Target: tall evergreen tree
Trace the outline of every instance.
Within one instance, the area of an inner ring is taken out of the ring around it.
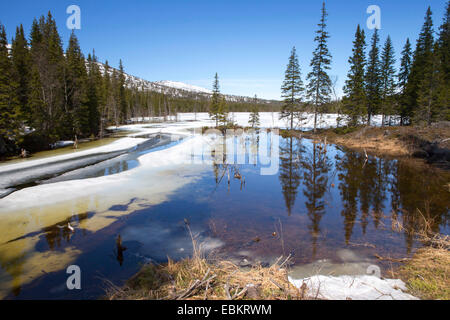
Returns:
[[[406,117],[410,118],[415,114],[418,104],[419,93],[421,84],[424,79],[426,66],[430,60],[433,53],[434,38],[433,37],[433,25],[431,8],[428,7],[422,29],[417,42],[407,86],[405,91],[406,101],[406,106],[405,108],[408,112]]]
[[[300,105],[304,89],[303,84],[301,77],[301,73],[297,55],[295,47],[292,48],[291,54],[289,58],[289,62],[285,74],[285,79],[283,83],[281,88],[284,101],[282,108],[281,107],[280,119],[288,119],[290,123],[290,129],[292,130],[294,127],[294,119],[300,117]]]
[[[395,110],[394,106],[395,100],[396,88],[395,75],[396,77],[395,62],[395,55],[392,43],[390,36],[388,36],[385,43],[381,56],[381,68],[380,72],[381,80],[381,103],[382,121],[382,125],[385,125],[386,121],[386,117],[389,116],[389,125],[391,122],[391,115],[393,115]]]
[[[381,94],[380,90],[381,86],[380,65],[379,54],[379,42],[378,29],[375,29],[372,37],[371,44],[371,49],[369,53],[367,66],[366,79],[367,112],[367,124],[370,125],[372,116],[376,114],[379,110],[381,101]]]
[[[260,123],[260,119],[258,107],[258,102],[256,94],[254,98],[254,103],[252,107],[252,110],[250,114],[249,121],[249,123],[253,129],[259,127]]]
[[[441,77],[442,76],[440,63],[439,48],[438,42],[436,42],[433,49],[432,54],[428,55],[423,70],[423,78],[419,85],[419,91],[417,101],[417,106],[414,112],[414,119],[415,123],[422,123],[424,122],[428,125],[443,118],[443,110],[439,105],[438,101],[439,97],[439,86],[442,80]]]
[[[22,25],[16,28],[16,35],[12,42],[11,54],[13,67],[14,80],[18,85],[16,94],[20,104],[20,110],[22,118],[27,123],[31,123],[31,112],[28,101],[29,96],[30,68],[31,70],[30,59],[30,54],[27,42]]]
[[[224,126],[226,126],[228,122],[228,105],[224,95],[222,96],[219,102],[218,113],[218,117],[219,117],[218,121]]]
[[[398,86],[400,91],[399,94],[398,110],[400,117],[400,124],[404,125],[408,116],[409,112],[407,107],[408,105],[407,100],[405,97],[406,89],[412,65],[412,51],[410,42],[408,38],[404,47],[402,53],[400,68],[398,76]]]
[[[412,61],[412,51],[410,42],[408,38],[403,49],[402,53],[400,68],[398,76],[398,85],[401,92],[405,92],[404,91],[406,87],[411,69]]]
[[[213,87],[213,92],[211,98],[209,109],[209,114],[212,120],[216,121],[215,122],[216,127],[222,122],[226,122],[227,117],[226,106],[226,102],[225,100],[221,98],[218,73],[216,73],[214,78]]]
[[[55,21],[49,11],[47,18],[42,16],[38,21],[33,22],[31,34],[31,57],[33,66],[32,69],[30,95],[30,107],[32,111],[32,127],[41,135],[43,144],[58,140],[62,124],[61,120],[65,104],[64,99],[64,68],[65,60],[62,47],[61,39],[57,30]]]
[[[112,87],[110,73],[110,69],[108,61],[106,59],[104,66],[103,76],[101,88],[100,93],[100,136],[103,136],[108,119],[111,119],[111,110],[110,105],[111,97],[113,96],[111,88]]]
[[[438,42],[439,49],[440,69],[441,74],[440,81],[438,88],[438,100],[439,108],[442,108],[442,120],[450,121],[450,1],[448,1],[446,11],[444,16],[443,23],[440,27],[440,30]]]
[[[90,132],[89,115],[87,92],[87,75],[85,59],[81,51],[78,40],[74,32],[72,33],[69,40],[69,44],[66,53],[65,84],[64,88],[65,94],[65,116],[64,114],[65,123],[63,132],[65,132],[67,137],[75,135],[83,136]]]
[[[0,23],[0,154],[6,153],[7,140],[14,140],[18,132],[18,122],[19,108],[20,106],[17,97],[17,84],[13,78],[13,67],[9,55],[9,51],[5,27]]]
[[[120,101],[120,83],[117,70],[113,67],[110,79],[111,87],[111,91],[108,98],[108,107],[110,115],[109,117],[114,123],[117,127],[120,123],[120,113],[119,109]]]
[[[125,84],[125,79],[124,68],[121,60],[120,59],[119,64],[119,71],[118,80],[119,90],[118,94],[119,102],[119,106],[120,122],[124,124],[127,119],[128,121],[128,111],[126,99]]]
[[[327,46],[327,40],[330,36],[326,30],[326,20],[327,14],[325,6],[325,2],[323,2],[321,19],[318,25],[320,30],[316,31],[316,36],[314,40],[317,44],[317,46],[313,54],[313,57],[310,64],[312,71],[307,76],[308,85],[307,86],[307,98],[313,103],[314,109],[314,132],[316,131],[318,114],[321,113],[321,109],[323,105],[330,102],[332,82],[326,71],[330,69],[331,59],[332,58]]]
[[[96,136],[100,133],[100,115],[101,93],[103,83],[101,74],[97,63],[97,59],[94,52],[92,56],[89,53],[88,60],[88,68],[87,91],[87,102],[89,118],[89,134]]]
[[[365,81],[365,68],[366,64],[365,51],[366,46],[364,30],[361,30],[360,26],[358,25],[353,43],[352,55],[349,59],[350,69],[348,73],[344,88],[345,95],[343,99],[343,112],[347,115],[349,125],[357,125],[359,122],[365,115],[367,111],[366,106]]]

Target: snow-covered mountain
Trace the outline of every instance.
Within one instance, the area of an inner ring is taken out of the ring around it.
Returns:
[[[212,95],[212,91],[208,89],[197,86],[179,82],[166,80],[162,81],[150,81],[125,73],[126,83],[129,88],[136,88],[140,90],[148,90],[153,92],[157,92],[176,97],[183,98],[208,98]],[[233,95],[224,95],[226,100],[230,102],[252,102],[254,98],[253,97],[249,97]],[[270,100],[258,99],[258,103],[268,103],[266,104],[274,103],[274,101]],[[98,63],[100,71],[104,74],[104,64]],[[112,72],[114,68],[110,67],[110,75]]]
[[[163,86],[174,88],[187,91],[194,92],[212,94],[212,91],[198,86],[186,84],[185,83],[172,81],[165,80],[155,82]]]

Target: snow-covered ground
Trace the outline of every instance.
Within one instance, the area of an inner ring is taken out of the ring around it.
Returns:
[[[140,143],[143,143],[147,139],[139,138],[131,138],[127,137],[118,140],[107,145],[82,151],[51,157],[34,160],[33,159],[13,164],[0,166],[0,197],[5,196],[13,191],[10,187],[29,183],[46,176],[52,175],[95,163],[101,161],[115,157],[126,152]]]
[[[370,275],[359,275],[351,276],[347,275],[339,276],[316,275],[305,279],[293,279],[289,277],[289,281],[299,289],[305,284],[307,288],[307,295],[312,298],[332,300],[417,300],[417,298],[405,292],[407,289],[404,282],[398,279],[382,279],[376,276]]]
[[[281,120],[279,118],[279,112],[260,112],[260,127],[265,128],[289,128],[289,121],[285,119]],[[177,117],[173,116],[169,120],[186,121],[198,121],[194,126],[210,126],[215,124],[211,121],[208,113],[179,113]],[[336,114],[323,114],[318,117],[318,122],[317,124],[318,128],[329,128],[336,127],[338,123],[337,122],[339,116]],[[228,116],[229,119],[238,125],[243,126],[249,126],[250,112],[230,112]],[[305,119],[301,122],[295,122],[296,128],[304,130],[312,130],[314,126],[314,115],[305,113],[301,116]],[[151,120],[158,120],[162,122],[163,118],[151,118],[146,117],[142,118],[132,118],[131,120],[135,122],[143,122]],[[375,115],[372,119],[372,126],[381,126],[382,116],[380,115]],[[341,120],[340,124],[341,126],[345,124],[345,120]]]

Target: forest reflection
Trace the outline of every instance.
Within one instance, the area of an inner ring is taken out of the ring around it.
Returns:
[[[311,236],[314,254],[317,240],[320,234],[320,223],[325,214],[333,214],[336,208],[342,207],[340,214],[343,218],[344,235],[346,244],[350,242],[356,222],[361,225],[362,233],[366,234],[368,224],[372,221],[375,229],[385,228],[384,219],[402,223],[408,251],[413,246],[414,232],[422,229],[425,223],[431,227],[431,231],[438,232],[440,227],[447,228],[449,211],[448,190],[444,189],[448,181],[439,171],[433,175],[434,168],[412,164],[406,160],[399,160],[373,157],[357,152],[327,145],[323,143],[294,137],[286,137],[280,144],[280,167],[279,178],[285,203],[287,214],[291,216],[300,189],[303,189],[303,199],[310,223],[308,227]],[[327,194],[332,198],[335,179],[340,198],[327,200]]]

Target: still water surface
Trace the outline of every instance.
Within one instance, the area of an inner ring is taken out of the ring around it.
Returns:
[[[139,185],[139,193],[124,185],[121,194],[127,201],[111,205],[101,219],[111,219],[94,229],[88,224],[100,216],[99,212],[79,206],[64,218],[50,223],[45,220],[46,215],[53,216],[56,209],[44,206],[39,208],[39,214],[28,213],[36,228],[25,228],[19,224],[8,223],[4,215],[0,215],[0,234],[15,234],[12,238],[0,236],[0,297],[8,299],[46,298],[83,299],[98,299],[105,291],[105,278],[119,285],[148,261],[163,262],[169,257],[178,259],[191,255],[192,247],[185,223],[186,218],[207,252],[242,264],[255,263],[269,264],[281,255],[293,255],[293,269],[319,261],[342,262],[344,253],[353,257],[353,262],[378,263],[373,254],[398,258],[409,256],[420,244],[410,232],[392,230],[400,224],[406,230],[420,229],[426,217],[434,230],[449,235],[449,177],[447,173],[408,161],[369,156],[332,145],[327,146],[305,139],[279,137],[279,172],[274,175],[260,175],[260,166],[251,164],[228,166],[221,164],[205,165],[185,176],[196,176],[147,206],[141,193],[151,193],[163,184],[164,177]],[[135,155],[127,158],[123,156],[110,166],[95,170],[95,176],[130,170],[140,165]],[[82,290],[67,291],[65,267],[70,264],[76,264],[82,269]],[[116,246],[116,238],[120,234],[127,251],[118,253]],[[179,175],[178,168],[166,171],[167,175]],[[249,140],[253,147],[258,147],[258,137]],[[64,227],[68,222],[75,227],[74,233]],[[233,178],[236,171],[246,180]],[[228,184],[228,169],[232,173]],[[379,264],[384,269],[390,266]],[[334,272],[332,267],[325,272]],[[95,200],[102,203],[101,197]]]

